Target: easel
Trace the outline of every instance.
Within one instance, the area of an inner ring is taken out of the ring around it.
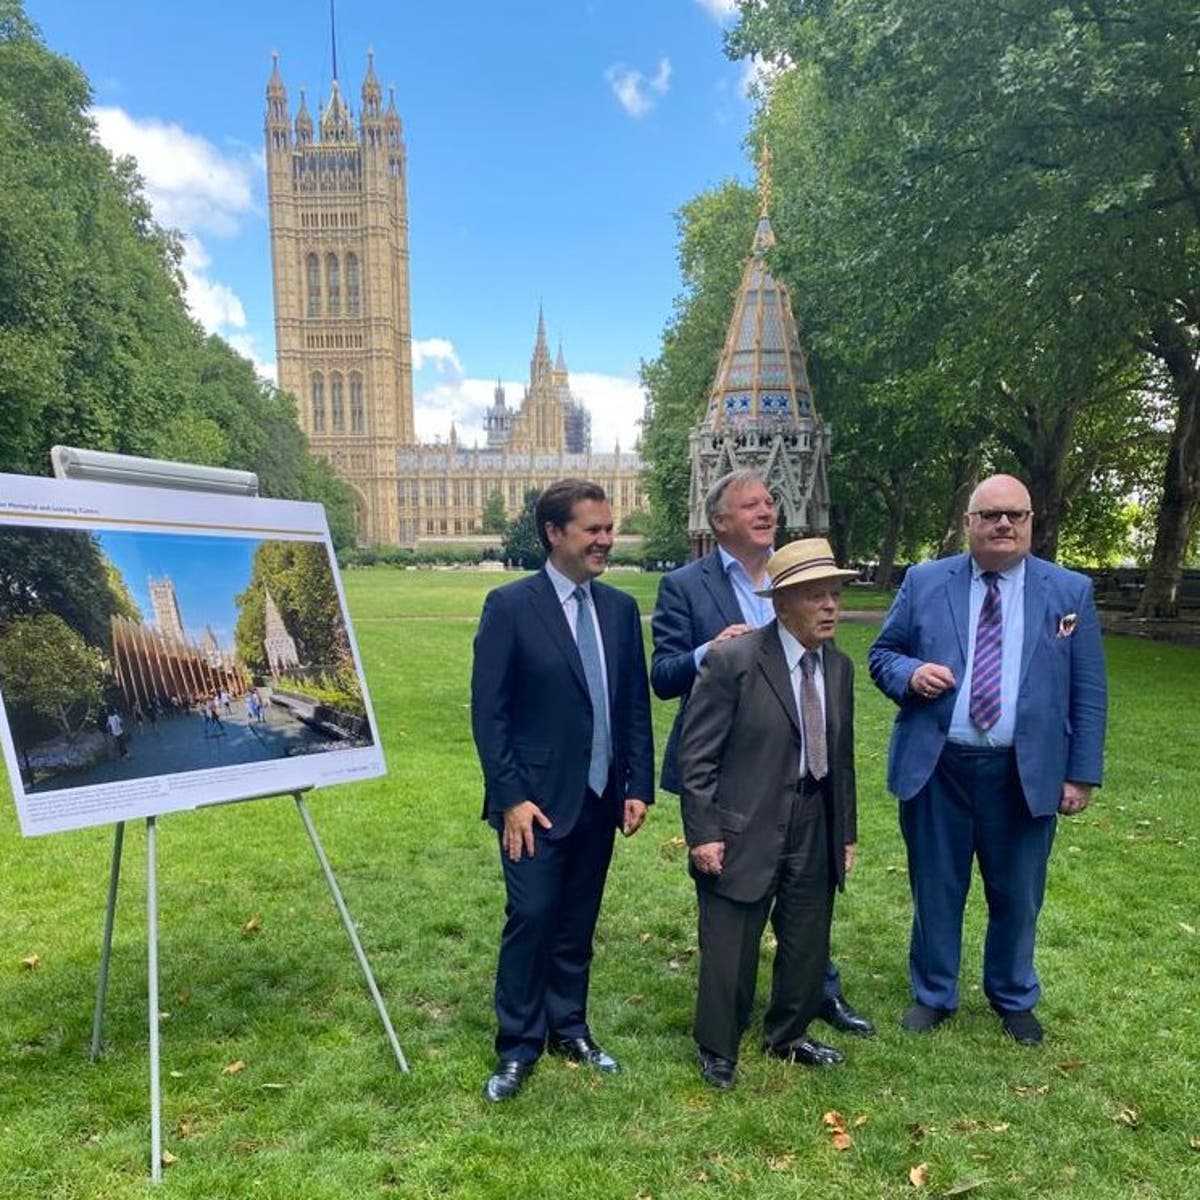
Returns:
[[[55,446],[51,456],[56,477],[252,496],[259,494],[256,474]],[[162,1135],[159,1006],[156,816],[147,816],[147,947],[151,1138],[151,1178],[156,1184],[162,1180]],[[407,1073],[409,1069],[348,908],[304,800],[306,787],[290,792],[306,830],[375,1005],[400,1071]],[[97,986],[90,1057],[94,1062],[101,1054],[103,1017],[124,838],[124,822],[117,822],[115,829]],[[279,793],[244,797],[235,802],[266,799]]]

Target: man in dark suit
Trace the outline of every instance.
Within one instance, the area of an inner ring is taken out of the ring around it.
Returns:
[[[542,571],[491,591],[486,599],[474,645],[471,722],[485,781],[484,816],[498,832],[508,902],[495,985],[497,1066],[484,1087],[490,1102],[513,1097],[545,1048],[611,1073],[619,1064],[594,1041],[585,1015],[593,936],[617,828],[629,837],[640,827],[653,797],[653,749],[642,628],[636,603],[624,593],[595,581],[605,569],[613,541],[613,517],[602,487],[588,481],[568,479],[550,485],[537,501],[534,518],[549,560]]]
[[[842,1053],[807,1036],[807,1027],[821,1006],[834,892],[853,863],[857,837],[852,662],[833,645],[842,582],[856,573],[838,569],[825,539],[806,539],[786,545],[768,562],[768,588],[777,618],[765,626],[711,648],[701,664],[684,719],[679,745],[681,804],[690,869],[697,888],[700,962],[694,1031],[702,1077],[716,1088],[733,1087],[740,1039],[748,1023],[754,997],[761,936],[769,915],[777,940],[771,1000],[763,1021],[763,1046],[768,1055],[815,1067],[843,1062]]]
[[[1037,917],[1044,898],[1046,871],[1058,814],[1082,812],[1101,779],[1107,704],[1105,670],[1099,625],[1089,579],[1030,555],[1032,521],[1030,495],[1019,479],[1001,474],[982,481],[969,501],[965,522],[969,553],[910,568],[868,657],[875,685],[899,705],[889,751],[888,788],[898,796],[914,906],[909,962],[913,1002],[900,1021],[905,1030],[927,1033],[957,1010],[963,915],[974,859],[978,860],[988,907],[983,988],[1007,1035],[1024,1045],[1039,1045],[1044,1034],[1033,1011],[1041,992],[1033,961]]]
[[[663,759],[661,784],[664,791],[679,793],[678,743],[687,702],[698,668],[710,648],[768,623],[775,616],[770,601],[756,594],[766,578],[766,565],[774,547],[777,517],[775,504],[759,473],[745,468],[724,475],[714,483],[706,497],[706,513],[718,546],[708,555],[662,577],[652,621],[654,644],[650,682],[660,700],[679,698],[680,704]],[[819,1017],[838,1030],[860,1036],[873,1036],[875,1026],[845,999],[837,965],[830,958],[826,969]]]

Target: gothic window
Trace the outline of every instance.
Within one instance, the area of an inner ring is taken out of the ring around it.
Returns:
[[[345,429],[343,395],[343,379],[340,373],[335,372],[331,376],[330,385],[331,411],[332,427],[335,432],[341,432]]]
[[[360,312],[360,279],[359,262],[356,254],[350,253],[346,255],[346,283],[347,301],[346,310],[348,316],[358,316]]]
[[[350,409],[351,431],[355,433],[362,433],[365,429],[365,422],[363,400],[363,383],[361,375],[353,372],[350,377]]]
[[[325,428],[325,414],[324,381],[321,372],[315,372],[311,379],[311,400],[312,428],[314,433],[323,433]]]
[[[319,258],[316,254],[308,254],[306,262],[308,301],[308,317],[315,317],[320,315],[321,307],[321,279]]]
[[[341,306],[339,261],[337,255],[331,253],[326,256],[326,280],[328,300],[327,311],[329,315],[339,315]]]

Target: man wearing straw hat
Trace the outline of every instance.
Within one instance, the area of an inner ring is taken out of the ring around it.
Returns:
[[[856,839],[856,791],[853,749],[853,670],[851,660],[834,646],[842,582],[856,573],[838,568],[827,540],[813,537],[788,544],[768,561],[769,586],[760,593],[772,599],[775,621],[710,649],[701,665],[684,717],[679,746],[681,805],[690,866],[698,896],[700,965],[694,1031],[702,1077],[719,1090],[734,1086],[739,1041],[748,1023],[754,996],[761,937],[769,916],[777,941],[770,1003],[763,1021],[763,1046],[768,1055],[804,1065],[825,1066],[842,1062],[844,1054],[809,1037],[806,1029],[821,1007],[834,892],[853,863]]]

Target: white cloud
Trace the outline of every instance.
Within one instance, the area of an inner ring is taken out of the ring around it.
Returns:
[[[787,63],[780,64],[766,61],[759,56],[753,55],[741,60],[742,71],[739,81],[739,89],[742,96],[747,99],[756,99],[786,67]]]
[[[717,21],[722,24],[726,24],[734,18],[738,11],[738,0],[695,0],[695,2]]]
[[[183,234],[184,256],[181,266],[188,308],[208,333],[218,333],[254,361],[260,372],[274,378],[274,364],[263,362],[252,349],[252,337],[234,332],[246,329],[244,305],[233,289],[210,276],[211,259],[199,235],[226,239],[238,234],[243,218],[255,211],[253,182],[262,167],[262,154],[245,147],[229,154],[180,126],[152,118],[135,118],[121,108],[100,106],[90,110],[100,142],[115,156],[134,158],[155,222]]]
[[[463,369],[453,344],[449,339],[435,337],[426,339],[413,339],[412,346],[413,368],[418,371],[428,364],[432,366],[441,374],[450,374],[457,377],[461,377]]]
[[[635,119],[643,116],[653,108],[658,97],[668,93],[672,72],[672,66],[669,58],[663,57],[659,62],[654,76],[648,79],[642,72],[619,63],[609,66],[604,73],[604,77],[618,102],[627,114]]]
[[[618,439],[623,452],[632,450],[640,432],[638,424],[644,413],[646,393],[636,380],[618,376],[587,372],[570,374],[571,392],[586,404],[592,416],[592,447],[597,452],[610,452]]]
[[[278,383],[277,364],[273,359],[264,359],[261,355],[257,337],[252,333],[226,334],[225,339],[238,353],[251,360],[258,375],[269,380],[274,383]]]

